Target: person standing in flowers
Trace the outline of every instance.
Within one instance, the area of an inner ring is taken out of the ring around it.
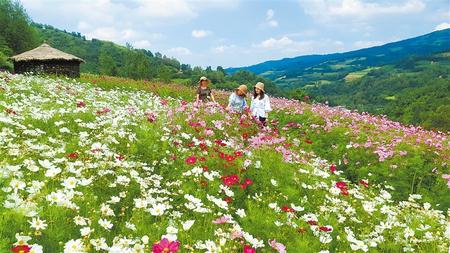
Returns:
[[[197,89],[196,102],[197,104],[200,100],[201,101],[204,103],[211,102],[216,102],[213,94],[211,89],[209,87],[210,81],[207,77],[203,76],[202,76],[199,81],[198,83],[199,85]]]
[[[264,85],[264,84],[265,83],[259,82],[255,85],[254,90],[254,92],[251,100],[251,104],[250,108],[252,116],[257,120],[264,126],[266,126],[266,122],[268,117],[268,113],[272,110],[271,107],[269,98],[267,94],[265,94]]]
[[[246,96],[248,89],[246,85],[241,85],[237,88],[236,88],[234,92],[230,95],[229,100],[228,106],[226,108],[227,111],[242,113],[245,109],[247,107]]]

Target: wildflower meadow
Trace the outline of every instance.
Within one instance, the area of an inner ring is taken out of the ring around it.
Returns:
[[[267,127],[262,127],[248,115],[227,113],[224,105],[228,92],[217,91],[218,103],[195,104],[193,89],[186,86],[161,84],[117,78],[85,75],[79,80],[0,73],[0,252],[58,252],[71,253],[94,252],[134,253],[143,252],[243,252],[448,252],[450,244],[450,182],[448,133],[429,131],[419,127],[402,125],[387,118],[320,104],[312,104],[280,98],[270,98],[274,111],[270,114]]]

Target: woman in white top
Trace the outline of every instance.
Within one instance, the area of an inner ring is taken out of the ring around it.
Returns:
[[[254,89],[254,93],[252,98],[251,103],[250,109],[253,117],[257,118],[265,127],[268,116],[268,113],[272,110],[271,107],[269,97],[265,93],[264,87],[264,83],[260,82],[259,82],[255,85]]]
[[[226,108],[227,111],[242,113],[246,108],[247,107],[246,96],[248,89],[246,85],[240,85],[230,96],[228,105]]]

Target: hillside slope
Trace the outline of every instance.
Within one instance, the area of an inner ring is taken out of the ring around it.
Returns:
[[[221,105],[211,104],[199,106],[191,103],[193,90],[184,86],[155,84],[125,79],[84,75],[82,84],[78,81],[1,73],[0,78],[0,176],[0,215],[0,250],[7,252],[11,247],[28,245],[36,252],[160,252],[170,244],[170,252],[264,252],[375,251],[397,252],[406,251],[447,252],[450,245],[450,224],[446,210],[449,206],[447,182],[450,172],[444,163],[448,158],[448,135],[406,126],[381,118],[317,104],[310,105],[291,100],[272,99],[274,111],[270,115],[271,128],[261,129],[250,117],[226,113]],[[227,94],[218,94],[221,102]]]

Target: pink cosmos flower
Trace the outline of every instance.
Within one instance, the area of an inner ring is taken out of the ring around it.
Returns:
[[[155,253],[168,253],[177,252],[179,249],[180,242],[176,241],[174,241],[170,242],[168,239],[164,238],[158,243],[154,243],[152,248],[152,252]]]
[[[223,217],[220,217],[212,222],[215,224],[223,224],[229,221],[230,219],[230,218],[226,216],[221,216]]]
[[[280,253],[286,253],[286,249],[285,245],[282,245],[284,244],[278,242],[274,239],[275,240],[270,240],[268,241],[269,245]]]
[[[442,178],[448,180],[447,184],[449,189],[450,187],[450,174],[444,174],[443,173]]]

